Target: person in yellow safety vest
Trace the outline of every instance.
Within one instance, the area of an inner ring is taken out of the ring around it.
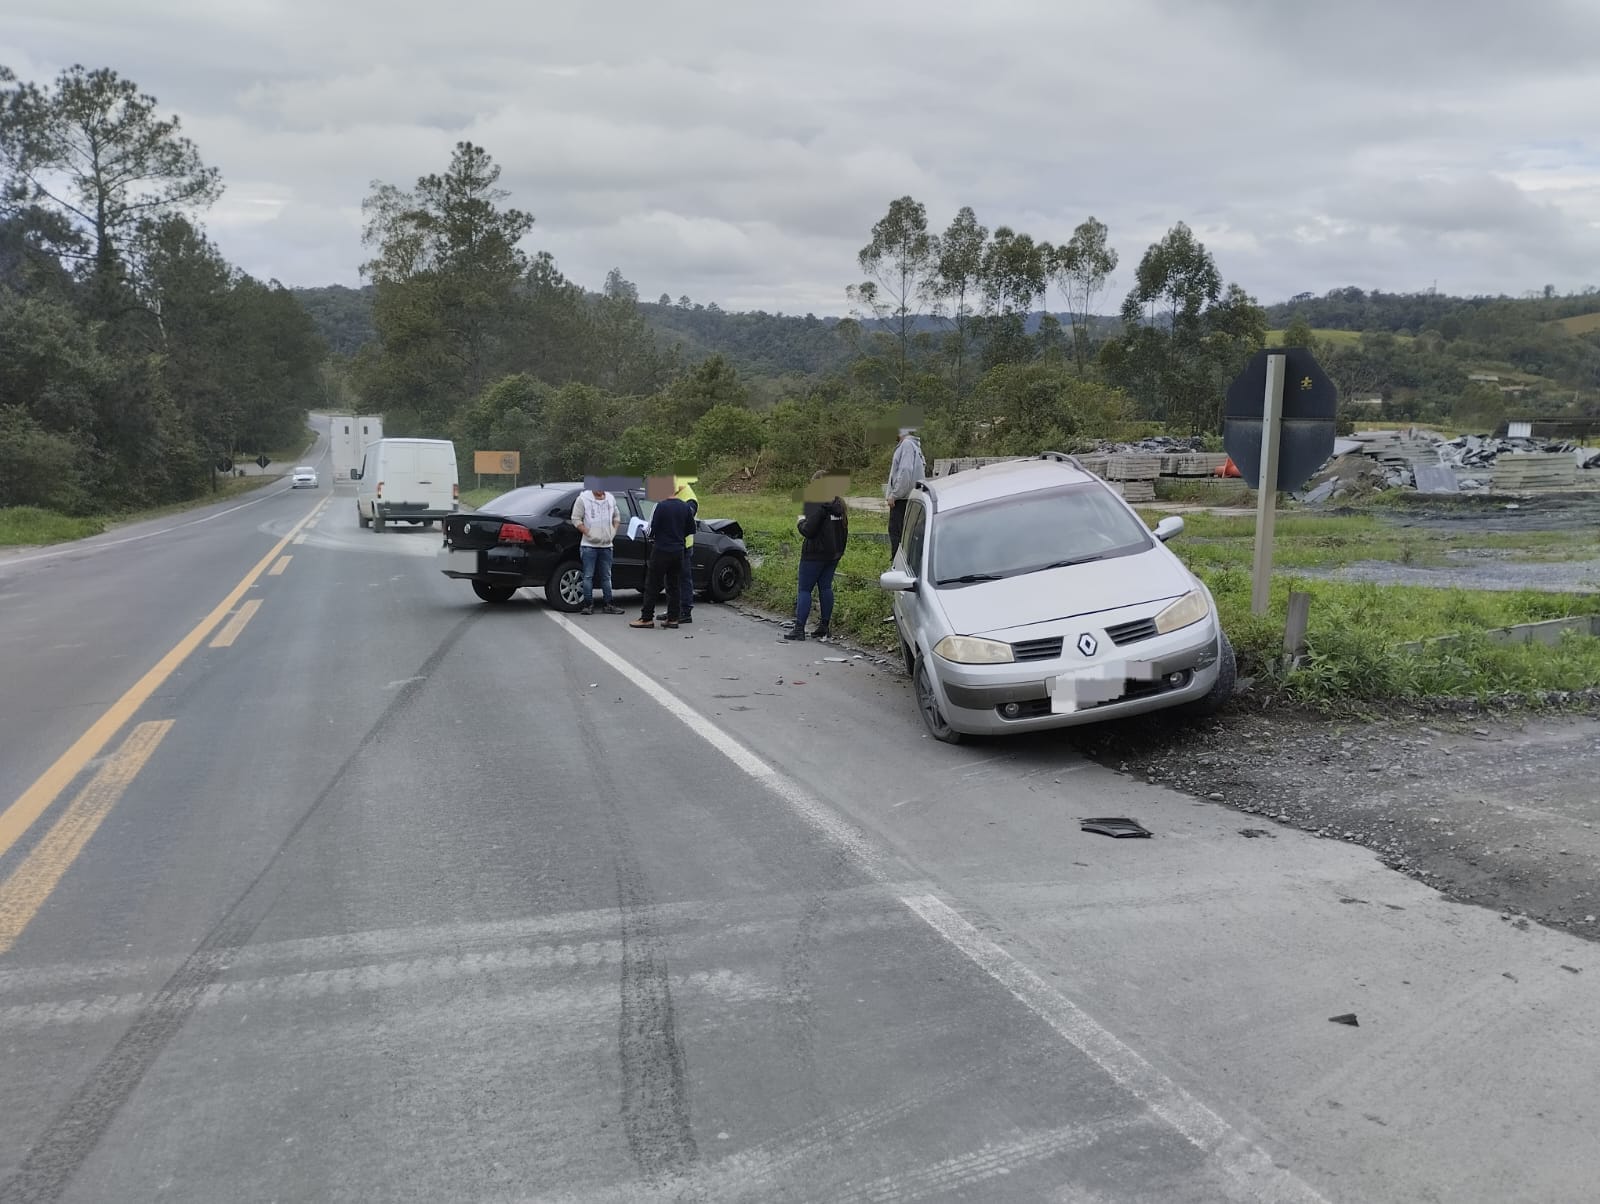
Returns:
[[[680,623],[692,623],[691,615],[694,599],[693,563],[694,559],[694,537],[692,528],[686,539],[683,555],[681,584]],[[675,497],[688,503],[692,516],[697,517],[698,501],[692,487],[693,477],[677,476],[675,480]]]

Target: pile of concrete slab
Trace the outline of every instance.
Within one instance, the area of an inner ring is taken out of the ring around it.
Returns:
[[[1332,500],[1363,488],[1411,488],[1423,493],[1514,493],[1575,488],[1584,469],[1600,469],[1600,453],[1566,441],[1467,435],[1448,440],[1434,432],[1412,429],[1359,432],[1340,442],[1333,460],[1315,475],[1302,495],[1310,503]],[[1339,470],[1340,460],[1355,456],[1372,465],[1376,472]]]

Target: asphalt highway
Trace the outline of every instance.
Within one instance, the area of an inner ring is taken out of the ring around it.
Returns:
[[[556,616],[528,592],[491,607],[436,571],[437,530],[362,531],[319,446],[320,490],[284,488],[70,545],[0,557],[0,1201],[913,1201],[1559,1201],[1593,1199],[1600,1176],[1600,965],[1589,943],[1444,900],[1358,849],[1285,829],[1246,839],[1259,821],[1099,768],[1058,737],[946,747],[925,738],[899,671],[836,646],[780,642],[777,627],[733,607],[697,605],[692,628],[631,631],[626,616]],[[1120,841],[1078,830],[1084,815],[1136,816],[1155,838]]]

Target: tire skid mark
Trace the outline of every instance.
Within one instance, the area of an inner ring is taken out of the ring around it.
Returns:
[[[780,1016],[782,1030],[780,1039],[791,1065],[790,1071],[810,1113],[819,1118],[827,1115],[827,1102],[817,1080],[815,1051],[816,1029],[816,1009],[812,994],[812,983],[815,976],[813,962],[820,946],[819,930],[828,905],[827,894],[818,893],[808,899],[784,956],[781,973],[784,995]]]
[[[677,1030],[666,948],[644,872],[635,853],[629,828],[616,800],[626,797],[611,773],[609,755],[598,739],[604,725],[584,722],[577,725],[596,776],[597,797],[604,798],[615,866],[621,942],[621,969],[619,982],[618,1047],[621,1078],[621,1112],[627,1144],[636,1167],[649,1182],[658,1186],[683,1179],[699,1159],[691,1124],[684,1051]],[[574,675],[570,652],[566,672]]]
[[[637,1167],[652,1180],[684,1174],[699,1157],[689,1120],[684,1056],[677,1030],[664,943],[657,929],[641,871],[619,850],[617,875],[622,934],[621,1002],[619,1024],[619,1042],[623,1084],[622,1110],[628,1144]]]
[[[415,698],[423,682],[401,687],[322,790],[301,815],[256,877],[249,882],[215,927],[144,1006],[124,1034],[47,1125],[12,1176],[0,1186],[0,1204],[52,1204],[60,1197],[164,1048],[201,1003],[203,996],[268,916],[282,889],[286,859],[315,822],[325,825],[337,811],[340,783],[399,713]],[[422,673],[430,677],[483,612],[473,611],[454,626],[424,663]]]

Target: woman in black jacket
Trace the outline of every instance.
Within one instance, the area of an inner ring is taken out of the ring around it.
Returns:
[[[827,639],[834,601],[832,585],[836,569],[845,549],[848,532],[848,521],[845,503],[835,495],[831,501],[805,501],[797,527],[803,539],[798,576],[798,587],[794,627],[783,636],[785,640],[800,641],[806,638],[805,626],[811,607],[811,591],[816,588],[820,601],[820,618],[811,638]]]

